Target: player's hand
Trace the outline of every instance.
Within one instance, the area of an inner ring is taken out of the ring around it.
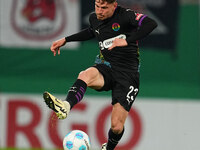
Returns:
[[[111,50],[116,47],[123,47],[128,45],[127,41],[125,39],[121,39],[117,38],[113,41],[112,45],[107,49],[110,50]]]
[[[61,48],[64,44],[65,46],[66,41],[65,38],[61,38],[63,39],[60,39],[56,41],[53,42],[51,46],[51,48],[50,48],[54,55],[55,57],[56,55],[57,51],[59,56],[60,54],[60,46]]]

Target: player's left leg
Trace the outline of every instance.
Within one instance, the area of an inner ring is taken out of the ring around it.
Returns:
[[[50,108],[55,112],[59,119],[64,119],[68,116],[69,112],[73,107],[75,105],[81,101],[86,91],[87,87],[90,87],[97,90],[104,86],[104,79],[103,75],[99,72],[97,68],[93,67],[91,67],[81,72],[80,73],[77,80],[74,82],[73,86],[69,89],[68,93],[67,98],[63,101],[50,94],[49,92],[45,92],[43,95],[45,102],[49,108]]]
[[[125,108],[118,103],[114,104],[113,107],[111,117],[111,127],[108,134],[108,137],[107,150],[114,150],[114,148],[115,148],[122,137],[124,132],[124,126],[126,119],[128,115],[128,111],[124,109]]]
[[[43,95],[44,100],[48,107],[52,109],[56,114],[59,119],[65,119],[67,116],[70,110],[70,106],[69,102],[65,101],[63,101],[57,98],[48,92],[44,92]]]
[[[72,109],[74,105],[75,105],[81,101],[86,91],[87,87],[89,87],[93,89],[101,89],[103,87],[104,83],[104,79],[103,75],[99,72],[97,68],[93,67],[91,67],[85,70],[80,72],[77,79],[73,85],[68,92],[68,94],[66,98],[66,102],[67,100],[70,104],[71,108]]]

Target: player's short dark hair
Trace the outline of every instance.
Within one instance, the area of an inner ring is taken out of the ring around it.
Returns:
[[[116,2],[116,0],[101,0],[102,2],[106,2],[110,4]]]

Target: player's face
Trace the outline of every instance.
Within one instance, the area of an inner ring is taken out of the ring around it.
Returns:
[[[117,2],[112,3],[110,4],[106,2],[102,2],[101,0],[96,0],[95,3],[95,12],[97,16],[98,21],[99,20],[103,20],[108,18],[112,16],[114,12],[116,7],[117,7]]]

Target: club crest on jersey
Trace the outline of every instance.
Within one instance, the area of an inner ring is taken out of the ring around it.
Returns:
[[[113,23],[112,25],[112,29],[115,31],[119,31],[120,29],[120,25],[117,23]]]

